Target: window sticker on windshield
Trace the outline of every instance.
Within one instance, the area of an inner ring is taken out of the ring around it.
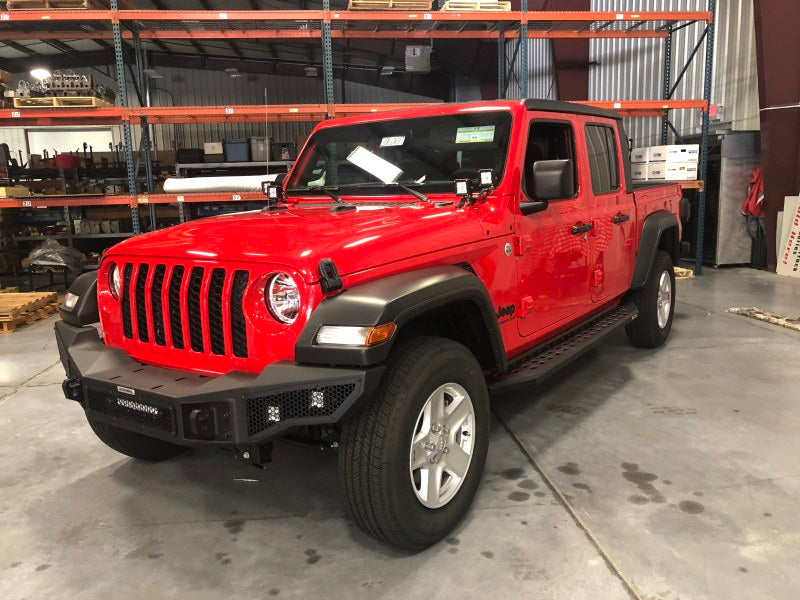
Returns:
[[[355,165],[385,183],[393,183],[403,171],[399,168],[370,151],[362,146],[357,146],[347,157],[347,161]]]
[[[380,147],[387,147],[402,146],[405,140],[405,136],[390,136],[386,137],[383,137],[380,143]]]
[[[455,143],[457,144],[468,143],[479,143],[492,142],[494,138],[495,125],[483,125],[485,126],[465,127],[461,127],[457,128]]]

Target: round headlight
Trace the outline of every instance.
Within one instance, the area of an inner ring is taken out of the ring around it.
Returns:
[[[277,320],[286,324],[290,324],[294,322],[299,314],[300,306],[300,296],[298,287],[292,277],[286,273],[277,273],[270,278],[265,289],[265,301],[272,316]]]
[[[109,289],[111,293],[115,300],[119,300],[119,296],[121,287],[121,275],[118,266],[113,262],[109,269],[108,274],[108,283]]]

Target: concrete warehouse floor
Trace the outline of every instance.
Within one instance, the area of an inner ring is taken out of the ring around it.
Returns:
[[[264,472],[215,452],[196,452],[162,464],[140,464],[110,451],[93,436],[78,406],[62,398],[52,320],[0,337],[0,565],[0,598],[222,598],[520,598],[607,599],[637,597],[653,600],[759,598],[796,598],[800,583],[800,366],[800,333],[725,313],[728,306],[756,306],[796,317],[800,308],[800,282],[746,269],[709,271],[700,279],[679,281],[677,312],[669,345],[658,351],[635,351],[621,333],[544,386],[495,399],[492,439],[485,479],[471,513],[448,540],[418,555],[404,555],[375,543],[344,518],[337,487],[334,453],[277,443],[273,464]]]

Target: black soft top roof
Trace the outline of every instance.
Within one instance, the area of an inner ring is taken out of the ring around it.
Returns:
[[[525,99],[523,102],[527,110],[532,110],[587,115],[620,120],[622,118],[617,112],[588,105],[570,102],[552,100],[534,99]]]

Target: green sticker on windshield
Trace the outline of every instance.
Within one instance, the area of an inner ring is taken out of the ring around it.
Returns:
[[[457,128],[455,143],[457,144],[468,143],[479,143],[492,142],[494,138],[495,125],[483,125],[485,126],[465,127],[461,127]]]

